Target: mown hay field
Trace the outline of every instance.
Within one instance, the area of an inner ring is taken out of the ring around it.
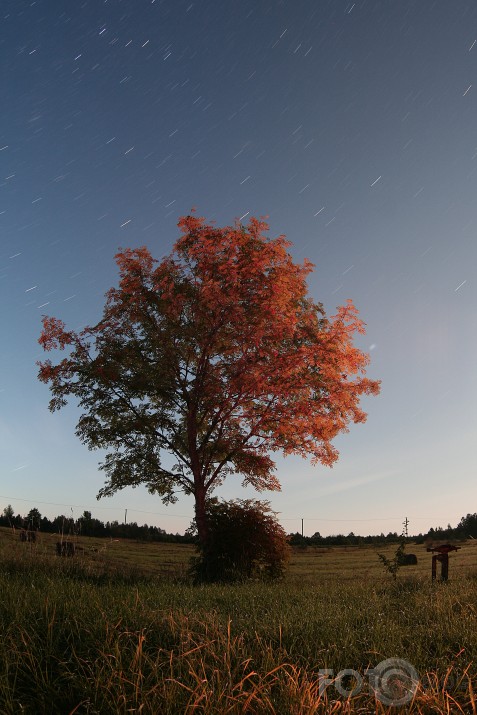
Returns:
[[[254,582],[235,585],[192,586],[187,577],[188,563],[195,550],[190,546],[78,538],[74,558],[59,558],[55,553],[56,535],[41,534],[36,544],[21,543],[16,533],[0,528],[0,714],[16,713],[145,713],[165,715],[177,713],[273,713],[277,715],[315,713],[476,713],[477,595],[477,542],[468,542],[450,558],[450,581],[431,583],[431,556],[422,545],[407,549],[417,554],[419,565],[400,569],[396,582],[383,570],[376,551],[392,556],[396,547],[347,547],[297,549],[292,552],[289,571],[282,581],[270,583]],[[386,682],[373,680],[373,669],[389,658],[404,659],[419,679],[406,692],[386,690]]]

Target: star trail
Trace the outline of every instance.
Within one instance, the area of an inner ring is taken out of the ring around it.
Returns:
[[[469,0],[455,5],[442,0],[426,3],[257,0],[85,0],[81,2],[6,0],[2,3],[0,45],[3,110],[0,125],[0,273],[2,341],[0,387],[0,454],[2,493],[18,497],[14,510],[25,511],[24,500],[92,505],[98,518],[128,510],[165,512],[159,500],[138,489],[95,503],[103,478],[97,466],[102,454],[89,452],[74,436],[77,406],[50,415],[48,390],[36,378],[42,315],[54,315],[76,330],[99,319],[106,291],[116,282],[114,255],[119,247],[147,246],[158,259],[167,254],[178,236],[177,219],[195,207],[198,214],[223,226],[253,216],[267,216],[272,235],[286,234],[296,261],[308,258],[317,266],[309,281],[310,291],[330,315],[350,297],[368,326],[359,346],[371,353],[370,377],[382,380],[382,396],[365,404],[369,419],[336,442],[342,457],[332,470],[295,459],[278,460],[282,493],[269,495],[287,530],[297,531],[302,517],[310,533],[373,532],[397,531],[407,515],[412,533],[458,521],[463,514],[477,510],[475,443],[476,424],[477,110],[477,7]],[[185,497],[155,521],[168,531],[185,530],[193,506]],[[231,478],[219,492],[223,497],[254,496]]]

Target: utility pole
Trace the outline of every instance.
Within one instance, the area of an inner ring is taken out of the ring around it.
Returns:
[[[408,529],[409,521],[407,517],[406,517],[403,523],[403,534],[407,539],[408,535]]]
[[[303,538],[304,535],[304,520],[302,517],[301,522],[301,534]]]
[[[127,523],[127,507],[125,510],[125,515],[124,522],[126,526]]]

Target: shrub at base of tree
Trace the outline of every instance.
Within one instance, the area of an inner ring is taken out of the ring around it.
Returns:
[[[289,555],[289,548],[285,531],[278,522],[275,514],[270,508],[269,503],[253,500],[236,500],[228,502],[211,499],[207,505],[208,536],[205,542],[200,542],[198,548],[199,556],[192,559],[191,572],[196,583],[213,582],[235,582],[255,578],[278,578],[283,575]]]

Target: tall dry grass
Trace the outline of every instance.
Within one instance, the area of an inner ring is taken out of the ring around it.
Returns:
[[[423,576],[393,582],[384,578],[303,578],[298,569],[279,584],[252,583],[233,586],[193,587],[182,579],[143,577],[137,570],[115,569],[113,562],[55,558],[46,552],[14,549],[0,557],[0,714],[132,713],[181,714],[269,713],[299,715],[313,713],[476,713],[477,587],[472,572],[446,584],[433,584]],[[418,672],[419,684],[411,700],[398,711],[376,700],[364,672],[390,657],[405,658]],[[332,677],[326,689],[321,688],[320,670],[329,669],[337,676],[344,667],[363,675],[363,689],[351,697],[342,695]]]

